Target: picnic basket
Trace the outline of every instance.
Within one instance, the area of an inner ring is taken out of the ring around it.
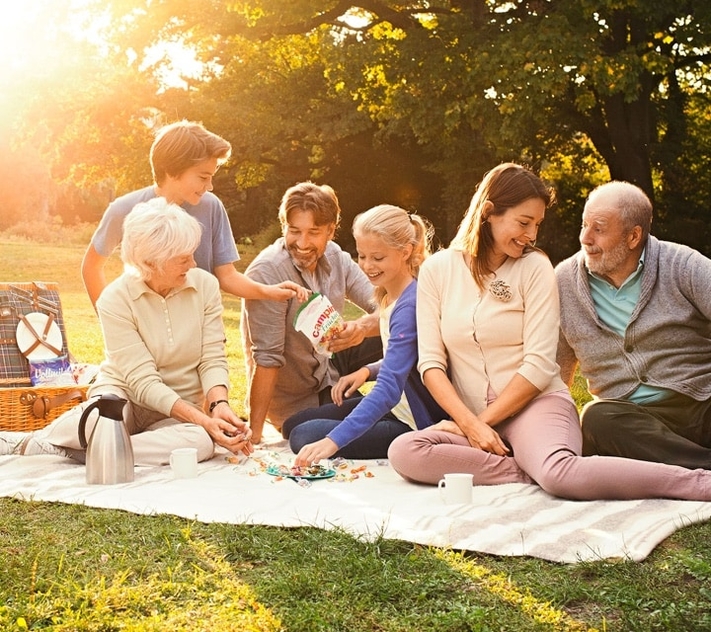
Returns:
[[[21,319],[31,313],[46,314],[59,329],[61,334],[61,353],[68,355],[67,341],[57,283],[36,281],[14,283],[0,282],[0,430],[29,431],[42,428],[64,412],[86,399],[87,385],[74,384],[65,386],[33,386],[30,377],[29,363],[20,350],[16,336],[17,326]]]
[[[88,386],[84,385],[71,385],[73,386],[0,387],[0,430],[26,432],[42,428],[61,414],[85,400]]]

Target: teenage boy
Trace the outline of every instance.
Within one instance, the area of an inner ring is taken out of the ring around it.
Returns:
[[[231,146],[229,142],[195,122],[181,121],[160,128],[150,150],[150,162],[154,181],[152,185],[126,194],[113,201],[106,210],[93,236],[82,261],[81,272],[84,284],[93,306],[107,284],[104,269],[106,261],[121,241],[124,218],[137,204],[158,197],[164,197],[167,201],[179,205],[203,226],[202,239],[194,255],[197,266],[215,275],[223,291],[241,297],[282,301],[298,296],[303,299],[306,293],[296,284],[289,281],[272,285],[267,285],[253,281],[237,271],[234,264],[239,258],[226,211],[220,200],[212,192],[212,180],[219,167],[230,158]]]

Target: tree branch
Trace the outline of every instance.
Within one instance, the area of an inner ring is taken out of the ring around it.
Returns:
[[[416,15],[425,13],[445,15],[450,15],[458,11],[424,6],[394,9],[380,0],[340,0],[331,8],[302,21],[285,24],[281,24],[274,20],[264,20],[259,25],[247,30],[246,36],[251,32],[256,39],[263,41],[275,36],[280,36],[306,33],[322,25],[327,24],[362,32],[367,31],[375,25],[384,22],[388,22],[397,28],[404,30],[422,27]],[[374,16],[373,20],[363,27],[349,27],[343,22],[338,19],[348,11],[355,8],[361,9]]]

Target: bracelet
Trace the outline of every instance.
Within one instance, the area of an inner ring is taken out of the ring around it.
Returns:
[[[209,405],[209,412],[212,413],[215,408],[221,403],[225,403],[229,405],[229,401],[224,399],[220,399],[213,402]]]

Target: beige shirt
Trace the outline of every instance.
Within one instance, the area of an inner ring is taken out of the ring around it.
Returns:
[[[221,296],[217,279],[208,272],[195,268],[188,272],[186,284],[162,297],[133,275],[125,273],[108,285],[100,296],[97,305],[105,342],[106,359],[102,362],[99,375],[93,387],[116,385],[125,390],[133,403],[168,415],[179,398],[201,407],[207,391],[218,385],[229,386]]]
[[[515,374],[519,373],[543,393],[566,389],[555,361],[560,317],[557,285],[552,265],[544,254],[535,251],[519,259],[510,258],[497,270],[495,281],[501,281],[510,294],[508,301],[497,297],[488,288],[482,292],[474,280],[460,250],[447,249],[436,253],[425,261],[421,269],[418,282],[417,315],[419,358],[418,368],[422,376],[429,368],[439,368],[447,372],[462,401],[477,415],[487,407],[487,392],[490,384],[496,394],[500,394]]]
[[[293,321],[302,303],[291,298],[289,301],[243,300],[241,324],[243,346],[248,375],[253,375],[256,366],[279,369],[268,411],[269,420],[278,425],[291,415],[306,408],[319,406],[319,391],[335,384],[339,378],[337,370],[325,355],[316,352],[309,339],[294,328]],[[305,276],[294,264],[282,238],[262,251],[247,268],[245,276],[268,285],[290,280],[326,295],[339,313],[343,313],[346,299],[370,313],[374,310],[372,285],[350,255],[333,242],[329,242],[313,273]]]

